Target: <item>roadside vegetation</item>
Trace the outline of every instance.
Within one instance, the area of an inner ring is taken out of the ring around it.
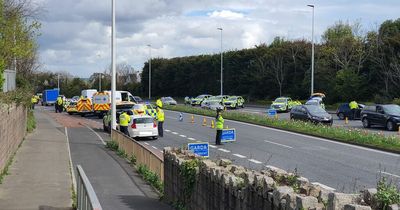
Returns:
[[[386,136],[382,133],[375,133],[360,129],[338,127],[332,126],[317,125],[307,122],[289,120],[275,119],[260,115],[254,114],[235,112],[225,112],[221,115],[226,119],[249,123],[264,126],[310,135],[344,142],[354,144],[400,153],[400,138],[393,136]],[[176,111],[189,113],[213,117],[215,117],[215,111],[208,110],[181,105],[171,106],[166,105],[165,109]]]

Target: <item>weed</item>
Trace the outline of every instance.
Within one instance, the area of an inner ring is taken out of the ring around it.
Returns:
[[[378,182],[377,187],[377,194],[375,195],[378,202],[380,206],[380,209],[387,210],[389,205],[394,204],[400,203],[400,193],[395,186],[392,185],[388,183],[387,182],[386,178],[383,178]]]
[[[131,165],[135,165],[137,161],[137,159],[135,155],[133,154],[129,157],[129,161]]]
[[[117,151],[119,147],[117,142],[112,140],[113,141],[107,141],[106,144],[106,148],[108,148],[114,151]]]
[[[118,149],[117,151],[117,155],[123,158],[127,158],[128,156],[125,152],[124,150]]]
[[[29,133],[33,131],[36,127],[36,121],[32,110],[28,110],[27,117],[27,132]]]

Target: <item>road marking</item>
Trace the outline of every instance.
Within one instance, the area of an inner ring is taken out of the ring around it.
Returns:
[[[180,137],[185,138],[187,137],[184,135],[179,135]]]
[[[264,139],[265,142],[273,144],[284,147],[292,149],[293,147],[282,144],[277,143],[265,140]]]
[[[232,155],[240,158],[246,158],[246,156],[238,154],[234,154]]]
[[[195,141],[197,139],[193,138],[190,138],[192,137],[188,138],[188,140]]]
[[[395,174],[390,174],[392,173],[378,171],[378,173],[380,173],[384,174],[398,178],[400,178],[400,176]]]
[[[178,135],[178,133],[176,132],[172,132],[172,134]]]
[[[328,186],[320,183],[318,182],[314,182],[311,184],[317,185],[321,187],[331,191],[335,191],[337,189]]]
[[[72,178],[73,186],[73,190],[77,189],[76,184],[76,180],[74,171],[73,166],[71,155],[70,146],[68,134],[67,127],[65,127],[65,133],[67,141],[68,146],[69,162],[70,167],[70,171]]]
[[[95,134],[96,134],[99,139],[100,139],[103,144],[103,145],[107,145],[106,144],[103,138],[96,132],[91,128],[89,126],[85,125],[85,126]]]
[[[212,148],[217,148],[217,146],[211,145],[208,146]]]
[[[145,142],[144,143],[144,144],[149,145],[149,143]]]
[[[220,148],[217,150],[227,153],[231,152],[230,151],[225,149]]]
[[[248,161],[258,164],[261,164],[263,162],[253,159],[248,159]]]
[[[261,114],[259,113],[263,114],[263,112],[252,111],[242,110],[241,111],[242,112],[246,112],[248,113]]]
[[[167,132],[172,132],[170,130],[166,129],[164,130]]]
[[[154,146],[151,147],[157,150],[158,148]]]

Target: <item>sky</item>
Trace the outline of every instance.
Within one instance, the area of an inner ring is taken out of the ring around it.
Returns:
[[[364,30],[376,30],[381,23],[386,20],[399,18],[400,1],[396,0],[307,0],[194,0],[116,0],[116,47],[117,63],[125,63],[133,66],[135,70],[141,71],[144,65],[150,56],[167,58],[203,54],[220,53],[221,31],[216,28],[222,27],[222,42],[223,50],[230,50],[250,48],[263,43],[270,43],[277,35],[289,39],[304,39],[311,40],[312,10],[307,4],[315,4],[315,41],[320,41],[321,34],[330,26],[340,20],[352,23],[359,21],[362,25]],[[42,7],[43,13],[39,18],[42,24],[41,35],[38,39],[40,59],[43,71],[65,71],[75,76],[87,78],[94,73],[103,71],[111,64],[111,0],[32,0]]]

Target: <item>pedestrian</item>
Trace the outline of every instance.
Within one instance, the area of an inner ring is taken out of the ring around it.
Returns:
[[[126,135],[129,136],[128,127],[128,125],[131,120],[130,116],[125,112],[127,111],[122,111],[122,112],[119,117],[119,123],[120,131]]]
[[[216,137],[215,144],[217,145],[221,145],[222,129],[223,131],[224,124],[224,120],[221,114],[222,110],[223,109],[218,108],[217,110],[216,121]]]
[[[357,110],[358,108],[358,104],[357,102],[353,100],[353,102],[352,100],[349,104],[349,106],[351,110],[351,114],[352,114],[351,118],[353,121],[356,117]]]
[[[38,102],[36,97],[34,94],[33,97],[31,99],[31,109],[33,110],[35,108],[35,104]]]
[[[156,104],[156,106],[162,108],[163,104],[161,99],[157,99]]]
[[[57,98],[56,105],[57,103],[58,112],[61,113],[62,113],[63,109],[63,100],[60,96]]]
[[[161,108],[162,107],[157,106],[156,111],[157,111],[156,118],[158,122],[158,129],[159,137],[163,137],[163,124],[165,119],[164,112]]]

